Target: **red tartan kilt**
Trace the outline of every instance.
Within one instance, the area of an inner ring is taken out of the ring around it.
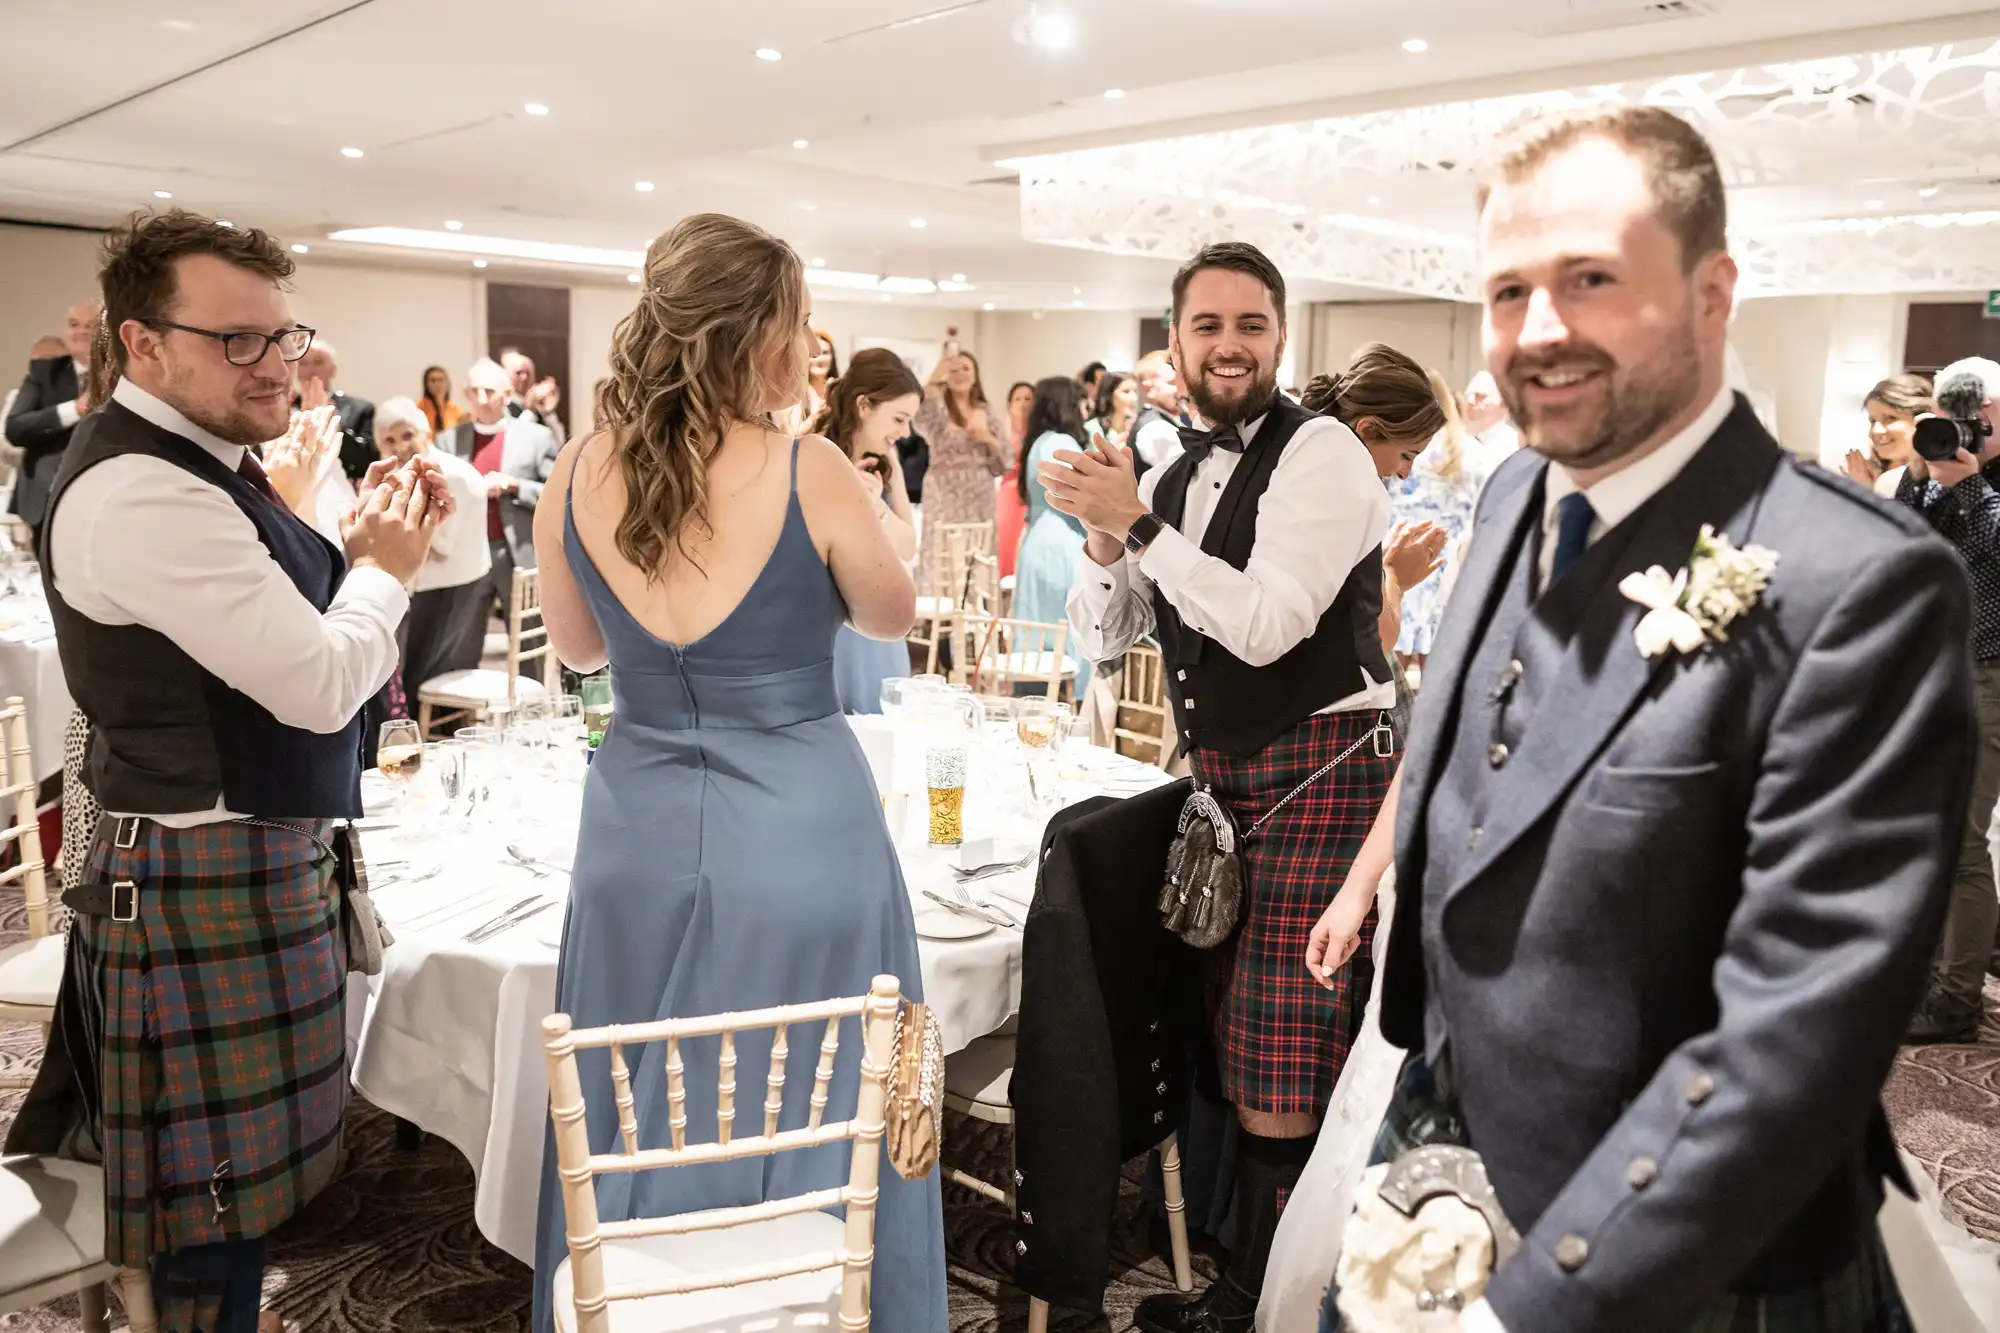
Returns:
[[[1358,949],[1328,990],[1308,976],[1304,956],[1312,929],[1343,881],[1384,800],[1401,755],[1378,756],[1365,741],[1361,748],[1294,798],[1246,845],[1245,858],[1247,914],[1237,937],[1214,950],[1210,992],[1222,1086],[1237,1107],[1270,1114],[1323,1113],[1359,1027],[1373,980],[1371,950],[1376,916],[1369,912]],[[1248,759],[1202,748],[1191,752],[1192,775],[1216,794],[1245,832],[1287,793],[1381,723],[1381,713],[1367,711],[1314,715]]]

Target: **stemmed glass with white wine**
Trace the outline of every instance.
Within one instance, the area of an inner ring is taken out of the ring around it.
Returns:
[[[1071,711],[1066,704],[1044,697],[1023,697],[1013,700],[1015,735],[1025,751],[1031,799],[1038,809],[1057,802],[1055,754]]]
[[[397,789],[397,818],[406,820],[409,815],[409,791],[423,766],[424,747],[418,724],[410,719],[393,719],[382,723],[378,745],[378,769]]]

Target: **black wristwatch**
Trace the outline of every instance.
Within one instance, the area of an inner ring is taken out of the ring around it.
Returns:
[[[1135,555],[1143,552],[1165,526],[1163,520],[1155,513],[1148,512],[1136,520],[1131,526],[1123,541],[1128,551]]]

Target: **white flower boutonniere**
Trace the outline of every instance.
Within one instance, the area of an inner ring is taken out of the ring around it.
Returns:
[[[1780,557],[1777,552],[1753,544],[1738,549],[1709,525],[1703,525],[1687,566],[1671,576],[1660,566],[1627,576],[1618,586],[1623,595],[1649,609],[1635,629],[1635,639],[1643,656],[1651,658],[1672,648],[1683,653],[1696,651],[1709,641],[1727,641],[1727,627],[1757,604]]]

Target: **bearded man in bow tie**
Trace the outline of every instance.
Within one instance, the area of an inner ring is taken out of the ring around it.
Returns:
[[[1102,662],[1155,633],[1164,653],[1167,689],[1194,775],[1246,833],[1268,816],[1244,848],[1244,904],[1239,932],[1212,951],[1212,1013],[1222,1084],[1239,1117],[1238,1240],[1228,1274],[1199,1297],[1149,1297],[1136,1314],[1145,1333],[1235,1333],[1251,1328],[1276,1219],[1305,1162],[1370,993],[1372,915],[1359,925],[1354,959],[1322,990],[1297,965],[1318,913],[1330,903],[1386,794],[1396,761],[1385,719],[1397,692],[1377,634],[1390,503],[1362,442],[1344,423],[1305,411],[1275,389],[1286,340],[1284,277],[1254,246],[1229,241],[1204,248],[1174,278],[1170,355],[1206,428],[1184,432],[1182,454],[1137,481],[1128,449],[1060,453],[1039,472],[1052,506],[1083,521],[1089,536],[1067,612],[1081,653]]]

